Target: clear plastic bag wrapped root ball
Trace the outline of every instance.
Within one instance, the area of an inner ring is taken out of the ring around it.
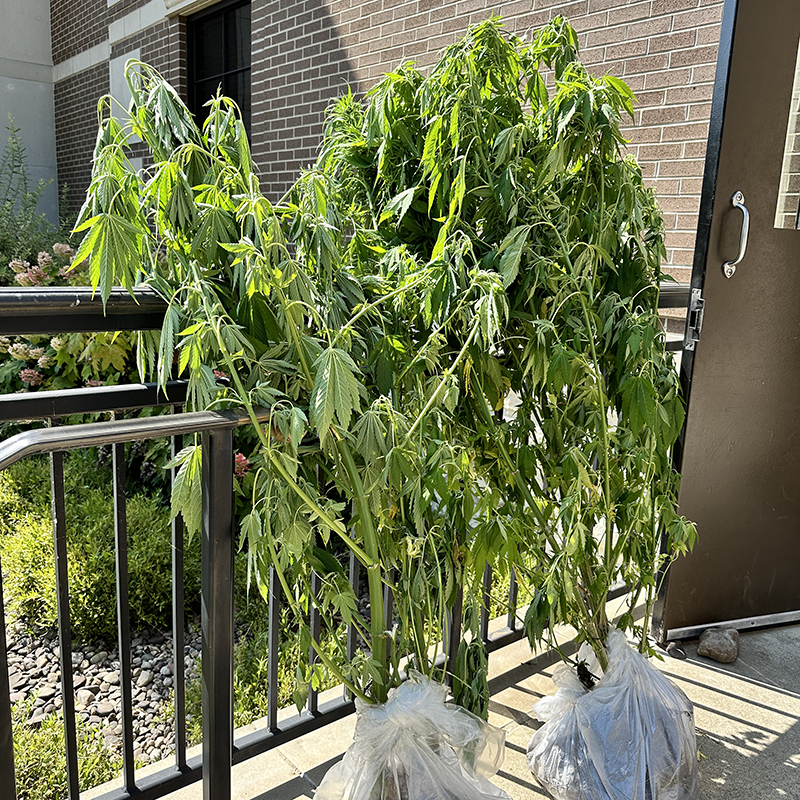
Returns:
[[[327,772],[315,794],[316,800],[510,800],[509,796],[488,780],[501,766],[504,753],[505,733],[458,706],[446,702],[447,688],[412,671],[408,680],[390,692],[387,702],[381,705],[370,705],[356,701],[357,717],[354,740],[341,761]]]
[[[621,631],[612,630],[607,641],[609,668],[591,691],[586,691],[570,668],[564,667],[553,676],[559,688],[556,694],[542,699],[534,707],[534,714],[545,723],[532,737],[527,750],[528,764],[532,772],[556,800],[699,800],[697,756],[693,707],[686,695],[629,645]],[[591,672],[600,670],[590,665]]]

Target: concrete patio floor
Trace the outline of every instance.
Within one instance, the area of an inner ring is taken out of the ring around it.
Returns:
[[[686,661],[667,657],[653,663],[685,691],[695,706],[702,800],[764,800],[768,798],[800,800],[800,625],[741,633],[740,657],[731,665],[722,665],[697,655],[696,643],[685,643]],[[494,781],[516,800],[533,800],[551,797],[531,776],[524,759],[529,738],[541,724],[532,717],[531,708],[537,699],[556,690],[550,676],[555,663],[549,653],[534,657],[526,643],[520,642],[492,655],[490,721],[507,731],[505,762]],[[351,742],[355,719],[351,717],[234,767],[234,800],[297,800],[311,796],[328,768],[338,760]],[[199,783],[170,795],[170,800],[197,800],[203,796]],[[559,639],[569,640],[569,630],[560,631]]]

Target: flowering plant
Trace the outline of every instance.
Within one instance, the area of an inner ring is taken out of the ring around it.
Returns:
[[[43,389],[60,389],[116,383],[125,378],[132,378],[134,373],[131,342],[126,334],[110,332],[88,334],[78,333],[53,336],[0,337],[0,394]],[[49,251],[40,251],[35,264],[19,258],[13,259],[7,264],[17,284],[24,287],[83,285],[88,283],[87,262],[75,262],[75,251],[69,244],[55,243]]]

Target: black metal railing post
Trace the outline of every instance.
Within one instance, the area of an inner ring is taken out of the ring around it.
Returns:
[[[479,633],[480,637],[483,642],[488,644],[490,640],[489,631],[492,580],[493,572],[491,565],[487,563],[484,569],[482,584],[482,598],[480,614]]]
[[[277,572],[274,566],[270,568],[268,604],[268,635],[267,728],[272,731],[278,730],[278,691],[280,644],[280,613],[281,589]]]
[[[202,433],[202,606],[201,615],[202,637],[203,779],[203,800],[230,800],[232,791],[231,776],[233,749],[233,566],[234,548],[233,525],[233,439],[231,426]]]
[[[72,660],[72,646],[68,576],[66,516],[64,478],[63,453],[50,453],[51,499],[55,561],[55,570],[60,661],[61,665],[62,709],[64,723],[68,796],[70,800],[78,800],[80,794],[77,749],[77,737],[75,719],[75,702]]]
[[[120,666],[121,716],[123,752],[123,766],[124,788],[132,795],[136,790],[133,729],[132,675],[130,621],[129,585],[125,447],[124,443],[113,444],[113,494],[115,529],[115,552],[117,591],[118,652]]]
[[[10,691],[8,671],[7,646],[2,579],[2,572],[0,568],[0,786],[4,787],[4,796],[9,800],[17,800],[13,739],[13,729],[11,713]]]
[[[311,594],[310,617],[309,622],[311,635],[316,641],[321,642],[321,614],[318,605],[318,600],[322,587],[322,582],[321,578],[317,572],[313,570],[311,580]],[[319,703],[318,690],[311,686],[309,687],[308,702],[308,711],[312,714],[317,714],[319,709]],[[309,664],[313,665],[317,662],[318,656],[316,651],[312,645],[309,651]]]
[[[517,620],[516,616],[518,601],[518,585],[514,568],[510,568],[509,583],[509,596],[508,603],[507,626],[509,630],[515,630],[517,626]]]
[[[186,739],[185,724],[186,712],[185,689],[185,594],[184,571],[184,528],[182,515],[178,514],[173,519],[171,525],[172,551],[172,617],[173,639],[173,659],[174,663],[173,678],[175,745],[175,757],[176,769],[183,771],[186,767]],[[183,436],[177,435],[170,438],[171,458],[175,458],[183,447]],[[178,467],[171,469],[171,485],[173,485],[178,471]]]

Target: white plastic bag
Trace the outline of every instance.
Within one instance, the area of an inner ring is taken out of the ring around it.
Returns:
[[[532,772],[557,800],[698,800],[697,755],[693,708],[686,695],[629,645],[621,631],[611,630],[607,643],[609,666],[606,672],[590,692],[585,689],[571,670],[565,667],[553,677],[560,687],[555,695],[544,698],[534,705],[534,714],[545,723],[532,737],[528,747],[528,764]],[[589,669],[597,674],[599,669],[591,664]]]
[[[356,700],[357,716],[354,740],[341,761],[327,772],[316,792],[316,800],[510,800],[509,796],[488,780],[501,766],[504,754],[505,733],[458,706],[446,702],[447,688],[412,670],[408,680],[390,692],[387,702],[381,705],[369,705]]]

